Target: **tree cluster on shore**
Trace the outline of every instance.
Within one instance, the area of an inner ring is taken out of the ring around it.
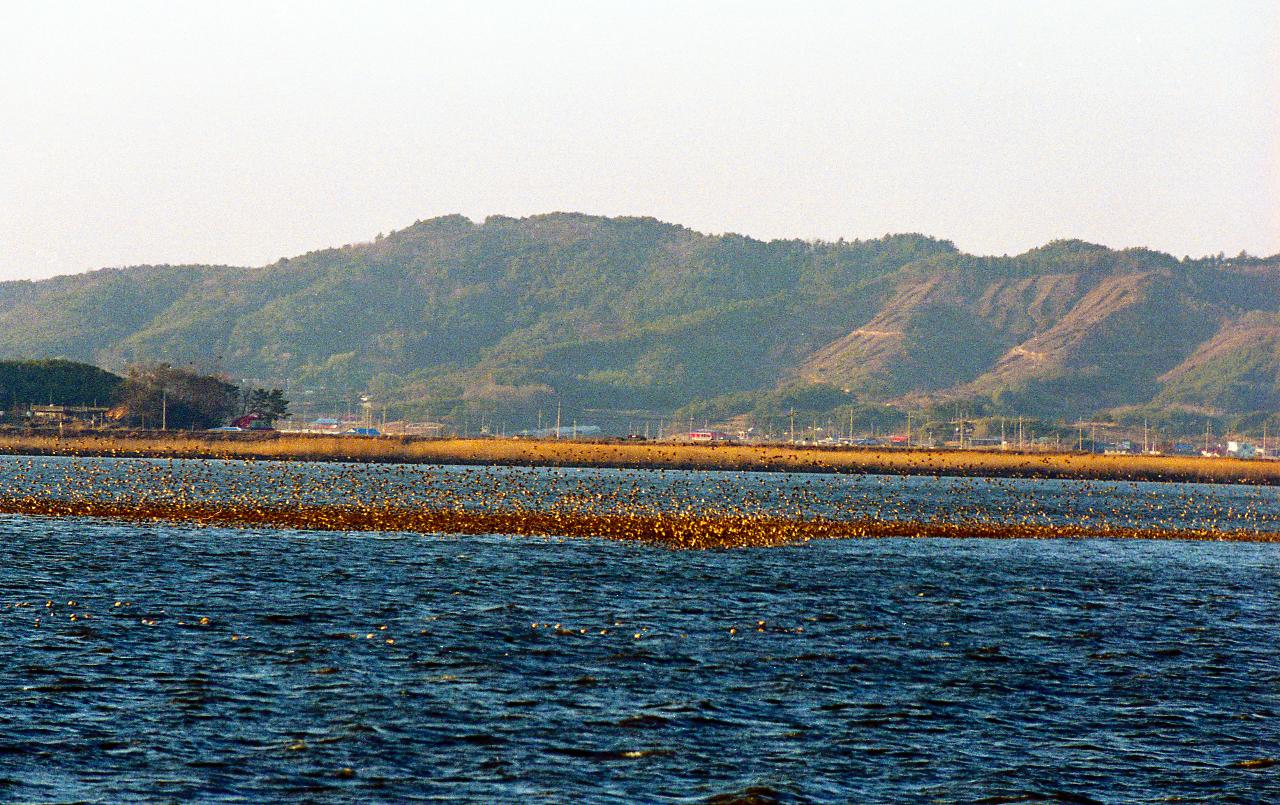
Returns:
[[[289,402],[280,389],[242,389],[227,378],[164,362],[132,364],[123,377],[88,364],[58,359],[31,361],[0,361],[0,418],[11,424],[29,424],[31,406],[59,406],[109,408],[106,419],[119,426],[146,429],[201,430],[223,425],[235,416],[253,413],[269,427],[288,413]]]

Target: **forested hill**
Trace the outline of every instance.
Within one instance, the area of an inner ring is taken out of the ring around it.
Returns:
[[[138,360],[160,360],[267,381],[375,392],[383,397],[528,407],[556,397],[582,407],[664,410],[715,397],[743,401],[796,385],[825,384],[858,401],[986,399],[1003,408],[1072,416],[1112,406],[1149,404],[1190,410],[1259,411],[1280,408],[1280,257],[1187,260],[1144,249],[1114,250],[1078,241],[1058,241],[1011,258],[961,254],[950,242],[913,234],[850,242],[760,241],[737,235],[708,235],[648,218],[609,218],[557,213],[521,219],[493,217],[476,224],[459,215],[427,220],[367,243],[319,251],[259,268],[147,266],[0,285],[0,358],[65,357],[115,369]]]

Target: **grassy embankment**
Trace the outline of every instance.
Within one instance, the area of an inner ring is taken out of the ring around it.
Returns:
[[[201,434],[145,432],[128,434],[42,435],[0,435],[0,454],[143,457],[160,457],[549,466],[883,474],[1214,482],[1280,485],[1280,462],[1218,458],[1005,452],[727,445],[478,439],[365,438],[270,433],[252,434]]]

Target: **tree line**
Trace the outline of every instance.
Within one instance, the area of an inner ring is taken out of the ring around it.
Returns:
[[[281,389],[242,388],[222,377],[163,362],[130,365],[123,377],[88,364],[56,359],[52,360],[0,361],[0,409],[9,423],[21,423],[31,406],[48,405],[107,407],[107,419],[121,426],[148,429],[210,429],[251,413],[255,422],[270,427],[289,414],[289,403]]]

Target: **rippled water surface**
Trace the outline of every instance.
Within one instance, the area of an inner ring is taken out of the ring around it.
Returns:
[[[412,800],[693,801],[756,789],[785,801],[1146,801],[1280,801],[1280,716],[1280,546],[1270,544],[1102,541],[865,540],[717,552],[680,552],[606,541],[207,529],[0,516],[0,800]],[[843,479],[846,489],[879,488],[936,501],[954,493],[955,481]],[[1270,492],[1205,487],[1246,502]],[[775,484],[803,485],[804,480],[775,475]],[[1034,487],[1010,493],[1034,502]]]

